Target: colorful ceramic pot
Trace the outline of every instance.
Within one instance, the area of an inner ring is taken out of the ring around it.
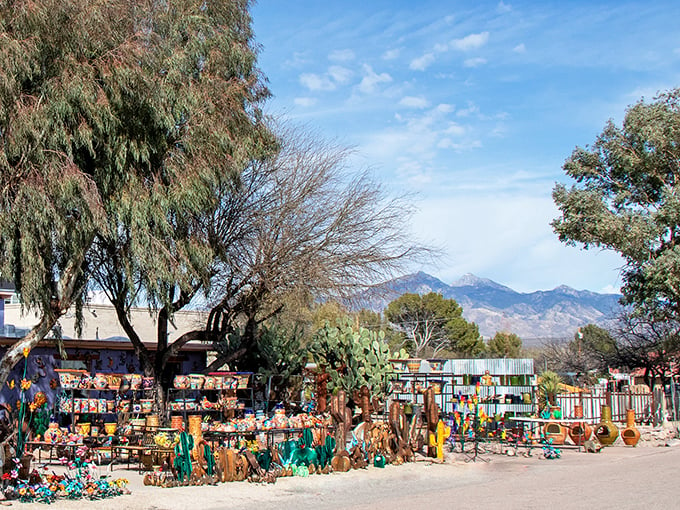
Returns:
[[[111,436],[115,434],[117,429],[117,423],[115,422],[109,422],[104,424],[105,432],[107,435]]]
[[[132,390],[137,390],[141,389],[142,385],[142,376],[139,374],[129,374],[130,388]]]
[[[174,387],[177,389],[185,389],[189,388],[189,380],[187,376],[183,375],[177,375],[174,379]]]
[[[99,390],[103,390],[107,388],[108,384],[107,376],[105,374],[97,373],[92,380],[92,384],[93,388]]]

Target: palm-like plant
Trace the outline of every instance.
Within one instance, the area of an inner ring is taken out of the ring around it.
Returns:
[[[538,382],[539,404],[542,408],[548,405],[553,406],[556,404],[556,396],[559,390],[559,387],[562,382],[561,377],[555,371],[546,370],[539,375]]]

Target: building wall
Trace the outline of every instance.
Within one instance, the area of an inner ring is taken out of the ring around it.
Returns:
[[[90,339],[127,338],[126,334],[119,324],[114,307],[106,304],[91,304],[86,306],[83,312],[83,330],[81,338]],[[168,334],[170,342],[180,337],[183,333],[205,327],[208,313],[196,311],[181,311],[176,313],[173,320],[174,324],[170,324]],[[139,308],[131,310],[131,322],[143,341],[152,342],[156,341],[157,312],[151,312],[145,308]],[[20,304],[4,304],[4,324],[12,325],[19,329],[30,329],[39,321],[38,313],[30,310],[22,313]],[[64,338],[78,338],[75,332],[75,311],[71,309],[60,321]]]

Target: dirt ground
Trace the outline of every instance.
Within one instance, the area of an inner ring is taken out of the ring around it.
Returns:
[[[449,454],[444,465],[423,461],[409,464],[326,475],[314,475],[308,478],[281,478],[273,485],[262,485],[243,482],[200,487],[160,488],[143,486],[142,477],[135,472],[116,467],[111,474],[128,478],[132,494],[101,501],[59,501],[48,508],[60,510],[88,508],[99,509],[164,510],[198,508],[202,510],[221,509],[342,509],[366,510],[373,509],[451,508],[474,509],[576,509],[589,508],[644,509],[679,508],[680,492],[677,488],[677,468],[680,464],[680,441],[647,441],[634,448],[617,445],[603,449],[600,453],[586,453],[571,449],[562,450],[562,458],[549,460],[542,458],[540,449],[533,450],[531,457],[486,453],[473,462],[461,454]],[[24,509],[46,508],[45,505],[13,502],[12,506]]]

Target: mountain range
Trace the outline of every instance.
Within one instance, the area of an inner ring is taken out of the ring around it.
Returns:
[[[405,293],[425,294],[434,291],[449,299],[453,299],[462,307],[464,318],[477,324],[482,335],[489,338],[499,331],[511,332],[521,337],[525,346],[536,344],[547,338],[571,338],[578,327],[591,323],[602,324],[615,316],[620,309],[619,294],[603,294],[561,286],[552,290],[521,293],[491,280],[467,274],[451,284],[447,284],[423,271],[392,280],[357,297],[353,306],[360,308],[367,308],[381,313],[388,303]]]

